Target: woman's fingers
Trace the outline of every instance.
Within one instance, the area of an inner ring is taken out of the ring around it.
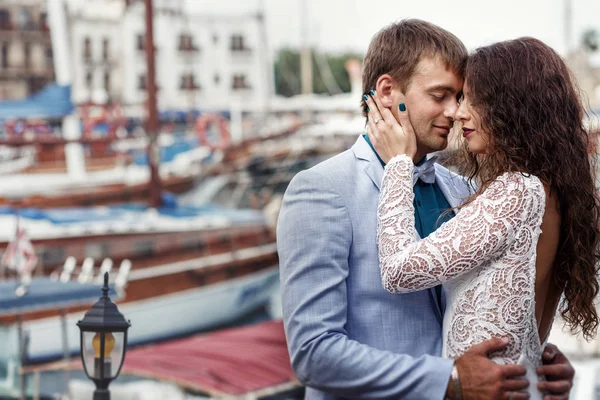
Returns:
[[[397,128],[401,128],[396,118],[390,110],[390,109],[382,105],[379,98],[375,92],[371,92],[369,97],[373,97],[372,98],[376,105],[380,114],[381,114],[382,118],[386,123],[386,125],[393,129]]]
[[[382,117],[376,103],[374,102],[372,97],[370,95],[366,94],[362,97],[364,98],[369,110],[368,115],[370,124],[377,124],[381,121]]]
[[[406,154],[413,158],[416,151],[416,139],[412,130],[412,126],[405,115],[406,124],[410,129],[406,130],[398,121],[392,111],[384,106],[375,92],[372,91],[363,97],[368,108],[368,112],[369,128],[367,132],[372,143],[380,157],[386,162],[397,154]]]

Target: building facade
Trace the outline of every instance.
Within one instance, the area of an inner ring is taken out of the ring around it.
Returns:
[[[160,111],[183,111],[198,110],[221,111],[230,109],[232,103],[241,104],[244,110],[262,110],[271,95],[272,68],[267,60],[268,49],[261,37],[264,27],[261,15],[226,15],[216,16],[187,14],[181,0],[154,0],[154,38],[156,53],[156,74],[158,107]],[[118,100],[129,111],[134,114],[143,112],[147,96],[147,83],[145,41],[145,2],[138,0],[86,0],[85,5],[70,8],[69,17],[74,63],[73,92],[75,101],[79,103],[101,99]]]
[[[26,97],[38,91],[47,84],[54,80],[54,71],[51,42],[46,17],[45,0],[0,0],[0,100],[19,99]]]

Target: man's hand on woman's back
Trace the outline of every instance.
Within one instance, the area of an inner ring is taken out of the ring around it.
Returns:
[[[526,367],[519,365],[500,365],[493,362],[489,359],[489,354],[504,349],[508,343],[508,339],[494,338],[473,346],[462,356],[455,360],[462,390],[462,397],[457,396],[449,387],[448,398],[453,399],[474,400],[497,399],[527,400],[530,394],[518,392],[529,387],[529,382],[524,378]]]

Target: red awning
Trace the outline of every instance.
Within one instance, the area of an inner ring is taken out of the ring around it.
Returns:
[[[237,395],[261,391],[275,387],[294,387],[297,383],[290,365],[282,322],[277,320],[255,325],[209,333],[164,343],[140,347],[127,352],[125,362],[121,373],[147,377],[163,381],[170,381],[184,388],[202,392],[212,395]]]

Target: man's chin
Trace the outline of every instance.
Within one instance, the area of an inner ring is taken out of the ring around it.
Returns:
[[[435,152],[444,150],[447,148],[448,144],[448,138],[447,136],[445,137],[440,137],[434,144],[433,142],[431,148],[431,152]]]

